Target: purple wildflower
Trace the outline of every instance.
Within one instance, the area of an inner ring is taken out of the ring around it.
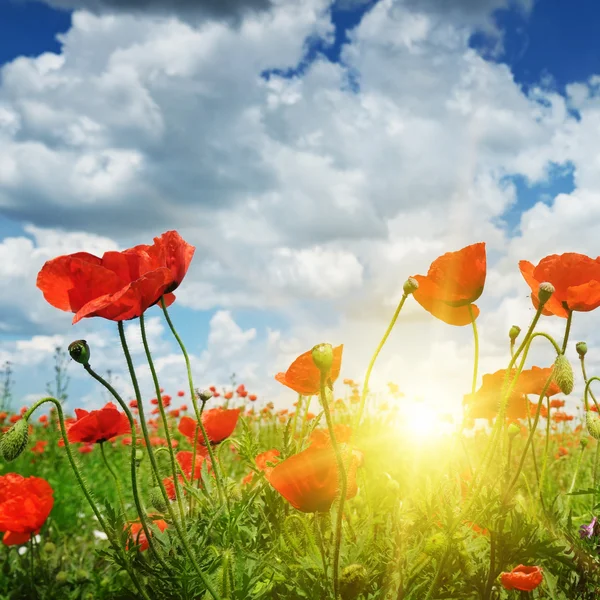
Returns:
[[[597,523],[597,517],[594,517],[589,525],[581,525],[579,529],[580,538],[582,539],[586,538],[591,539],[595,535],[596,535],[595,531]]]

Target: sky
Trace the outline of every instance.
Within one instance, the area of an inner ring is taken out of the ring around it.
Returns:
[[[525,329],[534,313],[517,262],[569,251],[600,255],[597,230],[600,219],[600,47],[596,33],[600,6],[551,0],[245,0],[44,0],[0,0],[0,276],[0,363],[12,362],[15,408],[41,397],[53,375],[53,349],[80,338],[91,344],[92,366],[101,374],[110,370],[120,391],[131,397],[115,324],[94,318],[71,325],[72,315],[48,306],[34,282],[45,260],[80,250],[97,254],[146,242],[173,228],[197,249],[171,313],[191,355],[196,386],[230,386],[232,373],[262,400],[289,407],[295,396],[272,378],[317,342],[344,343],[343,377],[360,380],[399,300],[406,277],[425,272],[437,255],[485,240],[489,270],[478,322],[481,344],[480,375],[507,366],[509,329],[514,323]],[[420,397],[444,409],[457,410],[470,387],[473,357],[472,330],[442,324],[409,300],[375,368],[371,386],[376,393],[393,380],[408,397]],[[185,388],[184,362],[157,308],[147,311],[148,334],[162,385],[170,394]],[[69,407],[98,407],[107,400],[78,364],[69,363]],[[600,312],[574,318],[572,337],[589,341],[589,371],[599,366]],[[146,398],[154,396],[135,320],[125,324]],[[542,344],[532,352],[532,363],[549,367],[552,351]],[[542,329],[561,337],[565,321],[545,316]],[[576,362],[574,343],[567,354]]]

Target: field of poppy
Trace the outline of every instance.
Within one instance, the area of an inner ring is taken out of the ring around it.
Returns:
[[[288,365],[274,365],[275,377],[296,399],[293,410],[278,409],[242,384],[235,389],[196,389],[186,348],[168,312],[195,252],[174,230],[148,244],[98,257],[82,252],[49,260],[38,274],[37,286],[53,307],[74,313],[73,323],[96,316],[116,322],[124,360],[136,398],[124,398],[92,367],[93,351],[83,339],[69,344],[69,355],[112,399],[101,408],[66,416],[60,399],[48,397],[12,413],[0,412],[0,531],[2,535],[0,599],[255,599],[394,600],[549,598],[557,600],[593,599],[600,595],[600,483],[600,415],[591,385],[600,378],[586,372],[587,344],[569,339],[573,315],[600,307],[600,260],[573,253],[547,256],[536,266],[524,260],[518,265],[530,292],[536,316],[506,332],[506,362],[491,374],[478,374],[477,301],[485,289],[486,244],[478,243],[436,258],[426,275],[408,276],[397,308],[360,382],[340,378],[344,347],[319,342]],[[379,354],[407,303],[414,300],[434,317],[452,326],[473,328],[473,387],[465,395],[461,420],[436,416],[436,423],[407,422],[400,389],[390,382],[387,396],[372,394],[368,384]],[[169,395],[160,386],[145,329],[144,311],[158,304],[187,365],[188,381]],[[142,398],[123,323],[137,318],[155,392],[153,398]],[[555,353],[554,364],[538,366],[527,361],[532,344],[549,344]],[[560,340],[539,329],[542,314],[564,321]],[[583,408],[575,412],[564,399],[577,387],[583,391]],[[581,363],[575,371],[564,352],[575,345]],[[418,444],[409,431],[412,426],[432,434]]]

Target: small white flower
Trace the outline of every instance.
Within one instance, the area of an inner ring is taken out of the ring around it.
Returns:
[[[27,546],[21,546],[18,550],[18,554],[22,556],[23,555],[27,552]]]
[[[97,530],[95,530],[94,529],[93,534],[96,539],[103,540],[107,540],[108,538],[107,534],[105,532]]]
[[[35,536],[34,535],[34,539],[35,543],[39,544],[41,540],[41,536],[39,534]]]

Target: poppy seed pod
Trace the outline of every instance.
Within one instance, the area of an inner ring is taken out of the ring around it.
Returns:
[[[202,402],[206,402],[212,398],[214,393],[210,390],[204,390],[200,392],[197,392],[199,398]]]
[[[557,356],[554,366],[554,380],[564,394],[568,395],[573,391],[574,383],[574,373],[569,361],[563,354]]]
[[[23,418],[18,421],[4,434],[0,440],[0,454],[8,463],[19,457],[26,447],[28,442],[28,424],[27,420]]]
[[[417,280],[413,277],[409,277],[405,282],[403,285],[403,293],[407,296],[413,293],[419,288],[419,284]]]
[[[576,344],[576,349],[578,354],[580,358],[582,358],[587,354],[587,350],[588,350],[586,342],[581,341]]]
[[[510,340],[514,342],[519,335],[521,331],[521,328],[515,325],[514,325],[510,328],[509,332],[509,336]]]
[[[86,341],[87,340],[77,340],[68,345],[68,351],[72,359],[79,363],[86,366],[89,362],[90,356],[90,349]]]
[[[331,369],[334,360],[333,347],[327,343],[322,343],[313,347],[311,351],[313,361],[321,373],[328,373]]]
[[[340,575],[340,593],[342,600],[355,600],[363,592],[367,585],[368,581],[368,573],[365,567],[359,564],[353,564],[344,568]]]
[[[151,506],[158,511],[162,513],[167,511],[168,507],[165,501],[160,488],[157,484],[156,486],[152,487],[149,494]]]
[[[549,282],[543,282],[539,284],[538,293],[538,298],[539,302],[542,306],[550,299],[552,295],[555,291],[555,288],[553,284]]]

